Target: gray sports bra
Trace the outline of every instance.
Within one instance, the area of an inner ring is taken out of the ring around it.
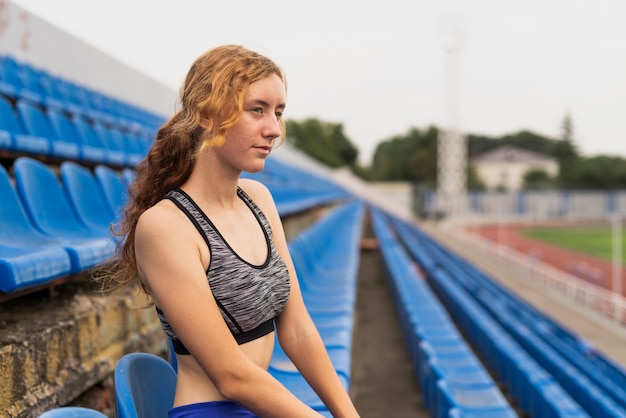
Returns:
[[[290,291],[290,281],[288,269],[274,246],[271,228],[267,219],[260,209],[242,189],[238,188],[237,195],[245,202],[257,219],[263,230],[268,250],[265,262],[259,266],[249,263],[240,257],[230,246],[207,216],[185,192],[179,189],[171,191],[165,197],[175,203],[180,210],[184,212],[197,229],[208,245],[211,256],[210,264],[207,270],[207,277],[210,287],[224,319],[238,343],[242,344],[264,336],[274,330],[274,318],[281,313],[288,299]],[[176,354],[190,354],[169,324],[162,310],[157,307],[157,313],[164,331],[172,341]]]

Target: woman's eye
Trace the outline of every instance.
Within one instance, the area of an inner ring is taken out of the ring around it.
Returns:
[[[282,117],[283,113],[284,112],[278,111],[276,113],[275,111],[275,115],[279,120]]]
[[[251,109],[252,112],[261,114],[263,113],[263,109],[260,107],[256,107]]]

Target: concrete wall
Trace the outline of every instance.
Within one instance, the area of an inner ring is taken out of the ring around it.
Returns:
[[[46,70],[51,73],[144,108],[166,117],[173,113],[178,92],[143,74],[45,21],[13,3],[5,0],[0,2],[0,54],[8,54],[21,61]]]
[[[119,359],[125,353],[136,351],[165,354],[166,342],[153,308],[144,309],[145,299],[137,296],[137,292],[126,290],[114,296],[105,296],[90,290],[90,279],[85,275],[63,285],[52,295],[47,291],[32,294],[0,304],[0,416],[8,418],[25,418],[36,417],[45,410],[69,404],[96,384],[110,377]]]

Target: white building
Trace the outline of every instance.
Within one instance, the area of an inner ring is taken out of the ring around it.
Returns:
[[[557,176],[559,171],[559,165],[557,160],[546,155],[531,151],[508,146],[503,146],[480,155],[472,159],[471,163],[477,175],[488,189],[498,189],[510,191],[520,190],[522,188],[525,174],[530,171],[544,171],[551,177]]]

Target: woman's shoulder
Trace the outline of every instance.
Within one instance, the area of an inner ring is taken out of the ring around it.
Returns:
[[[137,232],[140,233],[142,231],[149,234],[158,233],[163,230],[170,232],[174,230],[179,230],[178,225],[183,223],[184,219],[181,215],[181,213],[173,203],[167,200],[162,200],[146,210],[140,215],[137,225]]]
[[[256,204],[264,212],[271,212],[275,211],[275,204],[271,193],[267,186],[256,180],[250,179],[239,179],[239,186]]]

